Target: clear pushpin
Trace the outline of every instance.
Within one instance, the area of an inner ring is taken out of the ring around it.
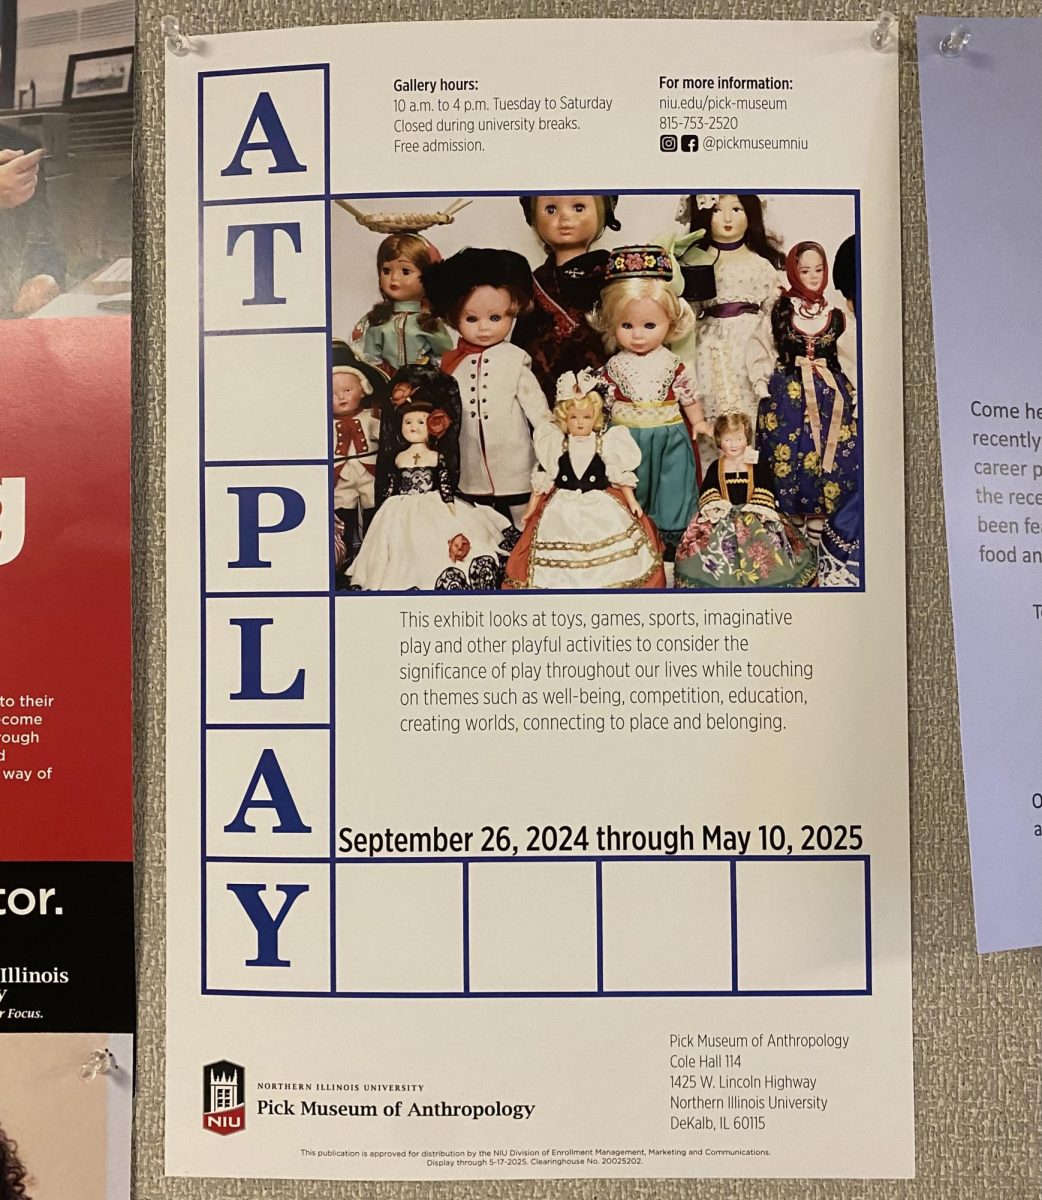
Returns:
[[[187,56],[193,48],[189,39],[181,32],[178,18],[168,15],[162,17],[160,27],[168,50],[176,56],[181,57]]]
[[[895,44],[898,20],[897,16],[893,12],[883,11],[878,15],[875,27],[869,37],[870,44],[876,51],[887,51]]]
[[[971,39],[971,32],[963,25],[956,25],[939,44],[939,52],[946,57],[958,57]]]
[[[81,1065],[79,1069],[79,1076],[83,1081],[88,1082],[92,1081],[100,1075],[106,1075],[116,1067],[115,1059],[110,1050],[106,1049],[95,1049]]]

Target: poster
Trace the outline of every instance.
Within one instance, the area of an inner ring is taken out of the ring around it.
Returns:
[[[134,1012],[131,748],[130,501],[130,203],[132,95],[67,97],[62,90],[70,58],[88,64],[107,46],[133,40],[133,7],[92,25],[86,3],[83,27],[55,29],[51,4],[26,0],[0,6],[0,349],[0,751],[0,1193],[39,1200],[125,1200],[129,1195]]]
[[[903,1177],[913,1174],[896,56],[870,49],[868,24],[514,21],[336,27],[203,38],[205,52],[167,61],[168,415],[168,855],[167,1172],[176,1176],[445,1180],[572,1177]]]
[[[1042,407],[1036,390],[1042,355],[1033,313],[1042,302],[1042,283],[1022,263],[1023,232],[1042,182],[1042,96],[1035,68],[1042,45],[1042,21],[990,19],[969,22],[970,44],[957,56],[943,57],[938,48],[951,31],[942,18],[919,19],[920,78],[942,463],[977,942],[981,953],[1042,944],[1042,756],[1037,735],[1042,712],[1034,647],[1042,614],[1039,582],[1042,559]],[[963,283],[946,247],[972,232],[968,211],[989,198],[999,169],[1010,203],[989,229],[990,275],[1000,283],[1007,309],[995,332],[987,364],[973,350],[975,322],[965,308]],[[1016,110],[1027,153],[1010,155],[1003,133],[1007,112]],[[1008,703],[995,704],[994,681],[1000,677]]]

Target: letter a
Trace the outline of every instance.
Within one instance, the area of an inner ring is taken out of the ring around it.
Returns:
[[[263,150],[269,151],[275,160],[274,166],[268,166],[268,173],[282,173],[305,172],[308,168],[297,160],[280,117],[269,93],[263,91],[258,96],[237,149],[230,163],[221,172],[222,177],[250,175],[253,170],[242,165],[242,158],[245,153]],[[259,123],[266,140],[250,141],[251,135]]]
[[[260,894],[267,889],[267,884],[237,884],[229,883],[226,888],[236,896],[257,932],[257,955],[253,960],[245,960],[245,966],[291,966],[290,960],[280,958],[278,952],[278,933],[290,910],[300,895],[310,890],[306,884],[275,884],[275,890],[283,894],[284,900],[278,912],[273,918]]]
[[[224,828],[225,832],[256,833],[256,827],[246,822],[245,814],[252,808],[274,808],[280,822],[272,828],[274,833],[311,833],[311,828],[303,823],[290,791],[282,769],[274,750],[266,747],[262,752],[236,816]],[[255,794],[262,781],[268,792],[268,799],[254,799]]]

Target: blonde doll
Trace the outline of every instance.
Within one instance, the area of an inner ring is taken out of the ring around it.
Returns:
[[[377,253],[377,278],[382,299],[366,315],[354,330],[353,341],[362,340],[362,356],[381,364],[389,375],[406,365],[438,357],[452,346],[452,340],[443,323],[427,311],[421,272],[433,263],[441,261],[441,255],[427,239],[415,232],[390,235],[382,241]]]
[[[676,547],[696,507],[699,472],[695,439],[699,433],[711,433],[691,369],[669,350],[667,344],[688,334],[695,320],[691,309],[671,288],[675,265],[662,246],[621,247],[611,253],[599,307],[589,320],[602,334],[607,352],[615,351],[598,374],[605,385],[612,425],[628,428],[641,453],[635,492],[638,502],[657,527],[667,546]]]
[[[661,543],[652,521],[646,516],[635,494],[640,451],[626,426],[605,427],[602,395],[590,389],[591,377],[568,375],[561,378],[552,421],[539,426],[533,435],[538,462],[532,476],[533,494],[523,516],[524,533],[507,561],[505,588],[589,589],[660,588],[665,586]]]

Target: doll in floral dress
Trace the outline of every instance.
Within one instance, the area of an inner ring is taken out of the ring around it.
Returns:
[[[678,588],[770,588],[811,586],[816,581],[817,565],[814,551],[788,519],[778,512],[768,470],[756,461],[756,452],[750,449],[752,425],[743,413],[722,414],[714,424],[714,437],[719,455],[707,470],[699,498],[699,508],[677,549],[673,585]]]
[[[776,359],[758,415],[760,456],[771,469],[779,510],[806,524],[808,538],[817,543],[823,522],[859,492],[859,451],[855,385],[856,365],[843,311],[830,305],[823,294],[829,282],[825,250],[815,242],[798,242],[787,254],[786,271],[790,286],[771,311],[771,330]],[[772,347],[763,346],[764,361]]]

